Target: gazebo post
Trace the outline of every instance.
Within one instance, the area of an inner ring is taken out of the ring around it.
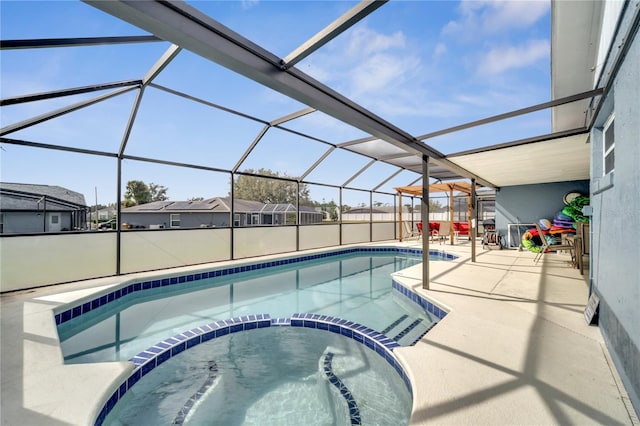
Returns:
[[[403,235],[402,214],[402,208],[403,210],[402,201],[402,192],[398,190],[399,200],[399,222],[398,227],[399,225],[399,241],[402,242],[403,240]]]
[[[452,245],[454,245],[454,234],[453,230],[454,216],[454,204],[453,206],[454,198],[454,190],[453,185],[450,185],[449,203],[450,223],[450,231],[449,229],[450,243]]]

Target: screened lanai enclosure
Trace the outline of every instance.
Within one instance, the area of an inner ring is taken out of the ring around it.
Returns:
[[[538,181],[560,171],[553,166],[565,152],[580,153],[591,112],[588,105],[601,91],[555,93],[553,101],[548,99],[548,83],[528,97],[512,93],[494,94],[501,86],[488,87],[474,99],[437,67],[444,47],[420,45],[421,37],[433,32],[428,20],[433,2],[268,2],[87,1],[81,2],[2,2],[2,163],[1,210],[3,291],[113,275],[357,243],[398,239],[400,211],[413,222],[429,220],[442,211],[456,210],[459,220],[484,219],[493,212],[490,194],[507,184],[509,168],[529,165],[485,163],[482,154],[514,147],[525,149],[540,142],[555,143],[559,154],[546,159],[548,170],[535,174]],[[466,194],[431,194],[432,204],[415,195],[401,199],[394,188],[464,180],[473,188],[468,206]],[[64,228],[56,226],[64,216],[52,207],[71,203],[83,205],[85,220]],[[33,201],[13,210],[6,201],[11,187]],[[570,109],[582,111],[576,120],[559,123],[551,121]],[[493,102],[492,95],[513,97],[507,110]],[[565,161],[561,171],[567,180],[579,178]],[[248,24],[255,18],[267,13],[271,18],[260,26]],[[548,63],[537,72],[548,74]],[[475,191],[485,194],[480,204]],[[31,221],[38,224],[36,229],[25,226]]]

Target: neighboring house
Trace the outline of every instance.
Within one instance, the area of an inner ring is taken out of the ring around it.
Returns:
[[[121,214],[121,220],[124,228],[149,228],[153,229],[168,228],[228,227],[231,223],[230,197],[217,197],[201,201],[158,201],[122,209]],[[241,200],[235,199],[234,204],[233,227],[266,226],[290,224],[295,224],[298,211],[292,204],[265,204],[257,201]],[[311,224],[322,223],[323,214],[310,207],[300,206],[300,224]]]
[[[59,186],[13,183],[2,183],[0,185],[0,233],[60,232],[86,229],[88,207],[86,205],[84,195]]]
[[[365,221],[386,221],[390,221],[399,220],[399,212],[397,207],[391,206],[376,206],[371,209],[368,207],[356,207],[342,213],[342,221],[346,222]],[[495,217],[495,191],[491,190],[478,191],[479,208],[478,215],[479,220]],[[454,215],[455,221],[468,221],[468,212],[467,197],[456,196],[454,202]],[[416,200],[411,212],[407,205],[410,201],[403,206],[402,213],[402,217],[403,221],[421,221],[421,200]],[[429,215],[429,221],[448,221],[450,216],[449,209],[446,205],[437,210],[430,210]]]
[[[380,206],[371,208],[367,207],[354,207],[349,209],[348,211],[342,212],[341,217],[342,221],[347,222],[370,221],[368,220],[379,221],[393,221],[397,215],[394,206]],[[406,207],[403,210],[403,216],[408,217],[411,215]]]
[[[99,222],[100,221],[105,221],[115,217],[117,215],[117,211],[115,207],[110,207],[101,209],[100,208],[97,212]],[[94,208],[91,208],[90,214],[93,220],[95,217],[96,213]]]

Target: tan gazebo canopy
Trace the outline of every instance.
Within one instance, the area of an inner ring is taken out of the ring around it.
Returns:
[[[455,191],[462,192],[468,195],[472,194],[471,193],[471,183],[464,181],[455,181],[457,182],[434,183],[429,185],[429,193],[448,192]],[[409,186],[399,187],[393,188],[400,193],[405,193],[410,194],[416,196],[422,196],[422,191],[423,187],[420,185],[416,186]]]
[[[454,192],[461,192],[467,194],[468,204],[468,214],[469,232],[471,233],[472,226],[471,219],[472,212],[471,199],[471,183],[464,181],[458,181],[454,182],[434,183],[429,185],[429,193],[439,193],[437,192],[449,193],[449,214],[451,223],[453,224],[454,214],[453,200],[454,198]],[[417,186],[411,186],[399,187],[393,188],[398,192],[400,208],[399,219],[399,232],[400,242],[403,238],[402,211],[402,194],[409,194],[413,196],[417,196],[422,197],[423,193],[423,188],[422,184]],[[450,243],[454,245],[454,239],[453,226],[450,229]]]

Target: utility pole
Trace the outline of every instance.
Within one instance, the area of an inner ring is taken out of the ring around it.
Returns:
[[[95,191],[95,229],[98,230],[98,223],[99,219],[98,208],[98,201],[97,190],[97,186],[94,187]]]

